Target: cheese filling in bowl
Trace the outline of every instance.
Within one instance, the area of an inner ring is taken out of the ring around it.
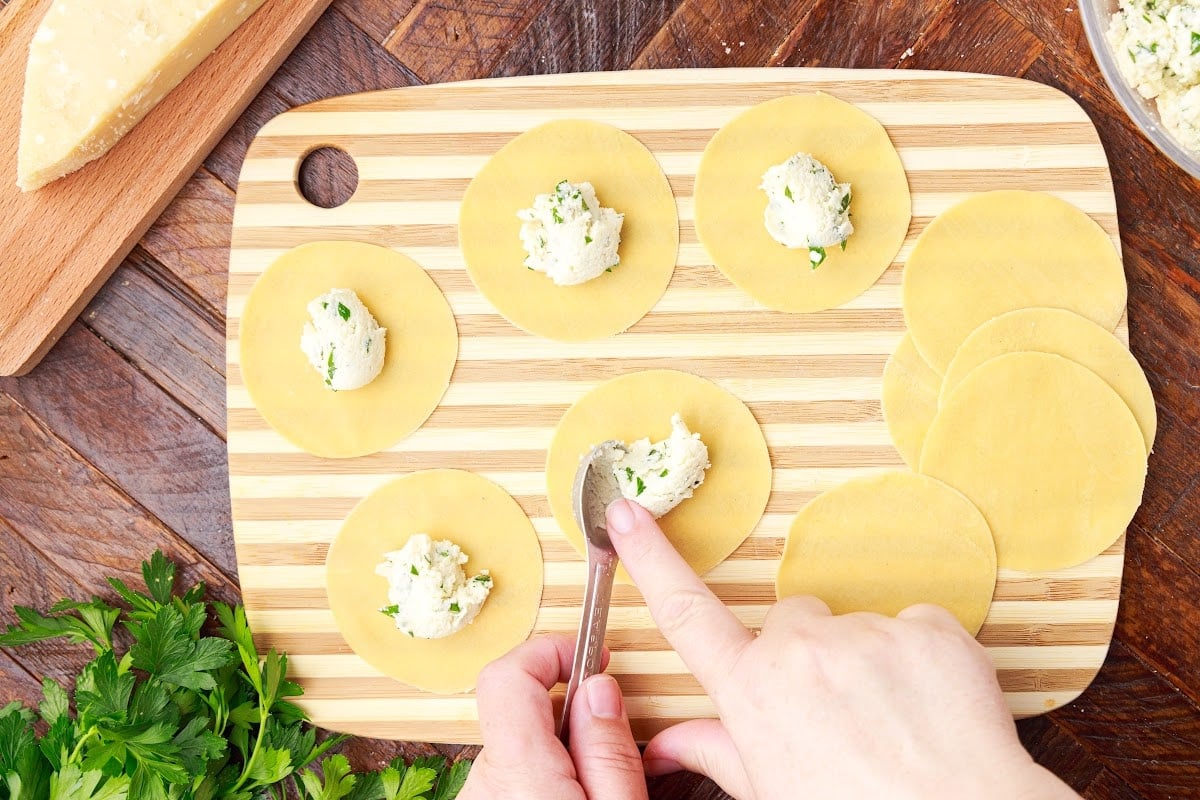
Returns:
[[[1172,9],[1193,4],[1172,0],[1156,0],[1151,9],[1149,0],[1085,0],[1078,7],[1093,54],[1108,84],[1128,115],[1159,150],[1193,177],[1200,178],[1200,149],[1188,150],[1188,142],[1195,139],[1195,126],[1200,119],[1200,92],[1194,79],[1187,83],[1191,70],[1187,68],[1200,54],[1200,35],[1194,43],[1188,15]],[[1124,67],[1121,58],[1130,63]],[[1194,32],[1200,34],[1200,24]]]

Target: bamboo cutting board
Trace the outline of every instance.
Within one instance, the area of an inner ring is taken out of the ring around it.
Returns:
[[[320,726],[365,735],[427,741],[478,742],[473,696],[430,696],[381,676],[354,655],[336,630],[323,587],[325,556],[342,520],[359,499],[396,475],[433,466],[474,470],[504,487],[532,519],[545,556],[545,588],[535,632],[576,632],[583,592],[584,562],[557,529],[545,495],[543,463],[553,429],[567,407],[600,381],[632,371],[666,366],[712,378],[747,402],[764,430],[774,465],[773,489],[764,518],[746,542],[705,580],[748,626],[758,626],[774,597],[774,574],[791,517],[810,497],[850,478],[901,466],[880,413],[881,371],[904,329],[900,305],[900,266],[930,218],[973,192],[1005,188],[1047,190],[1084,209],[1119,243],[1113,191],[1103,148],[1085,112],[1058,90],[1018,79],[955,73],[813,69],[737,69],[582,74],[492,80],[363,94],[324,101],[285,113],[267,124],[248,150],[234,215],[228,311],[228,443],[235,540],[245,605],[261,644],[288,650],[295,677],[307,691],[300,703]],[[651,149],[669,177],[681,219],[681,245],[674,279],[653,312],[623,335],[597,342],[562,345],[525,334],[504,321],[472,287],[457,248],[456,223],[462,192],[486,159],[516,134],[558,117],[596,119],[627,130]],[[423,265],[449,299],[462,337],[456,371],[441,405],[420,430],[388,452],[348,461],[327,461],[301,453],[268,428],[249,400],[238,369],[238,319],[256,276],[287,248],[322,238],[360,240],[396,248]],[[763,311],[712,267],[694,232],[692,190],[700,153],[715,130],[748,106],[783,94],[819,90],[853,103],[883,122],[901,155],[913,194],[913,221],[898,259],[874,288],[842,308],[809,316]],[[1034,575],[1002,570],[990,616],[981,632],[1015,716],[1035,715],[1071,701],[1087,686],[1105,657],[1118,605],[1124,537],[1104,554],[1076,568]],[[616,587],[607,640],[637,735],[643,739],[676,721],[714,714],[709,700],[659,634],[634,588]],[[345,149],[356,161],[361,184],[345,206],[317,208],[299,196],[294,180],[299,159],[321,145]]]
[[[16,0],[0,10],[0,106],[7,111],[0,119],[0,251],[4,256],[0,275],[0,375],[21,375],[34,367],[96,293],[329,4],[331,0],[268,0],[105,156],[35,192],[22,193],[15,184],[20,114],[29,41],[53,0]]]

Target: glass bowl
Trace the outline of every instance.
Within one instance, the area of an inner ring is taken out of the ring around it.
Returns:
[[[1200,154],[1191,152],[1182,147],[1163,126],[1153,101],[1142,97],[1125,79],[1116,61],[1116,57],[1106,37],[1112,14],[1118,9],[1118,0],[1080,0],[1079,9],[1087,38],[1094,56],[1107,83],[1128,115],[1158,149],[1193,177],[1200,178]]]

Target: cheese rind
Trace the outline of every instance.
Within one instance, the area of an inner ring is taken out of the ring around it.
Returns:
[[[261,0],[111,0],[102,4],[77,0],[54,0],[31,41],[26,71],[18,159],[18,186],[24,191],[33,191],[103,155],[265,1]]]

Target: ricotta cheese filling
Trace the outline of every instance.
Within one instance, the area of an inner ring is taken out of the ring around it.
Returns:
[[[617,266],[623,214],[599,205],[593,185],[586,181],[576,184],[563,179],[555,187],[553,193],[536,195],[532,207],[520,210],[517,215],[522,222],[519,235],[528,255],[523,263],[527,268],[546,274],[558,286],[577,285],[593,279]]]
[[[693,496],[693,491],[703,483],[706,471],[710,466],[707,446],[702,442],[699,434],[690,431],[678,413],[671,417],[672,430],[667,439],[653,443],[647,438],[614,447],[610,454],[612,471],[624,497],[644,507],[656,518],[662,517],[685,500]]]
[[[300,341],[300,347],[327,387],[336,391],[353,390],[365,386],[377,377],[382,369],[384,361],[386,329],[381,327],[353,290],[335,288],[313,299],[307,306],[312,321],[305,324]]]
[[[1200,3],[1195,0],[1120,0],[1120,7],[1112,16],[1107,36],[1123,75],[1143,97],[1155,100],[1163,124],[1185,148],[1200,153]]]
[[[412,535],[401,550],[387,552],[375,571],[389,581],[388,605],[379,610],[392,618],[397,628],[411,637],[426,639],[444,638],[460,631],[475,619],[493,587],[493,581],[487,569],[468,579],[462,567],[470,558],[457,545],[448,540],[434,540],[426,533]]]
[[[768,202],[764,214],[764,224],[769,236],[790,249],[808,248],[811,265],[814,269],[826,259],[826,247],[839,245],[844,249],[848,238],[854,231],[850,218],[851,188],[849,183],[838,183],[825,165],[807,153],[797,153],[785,162],[769,167],[763,175],[760,187],[766,194]]]

